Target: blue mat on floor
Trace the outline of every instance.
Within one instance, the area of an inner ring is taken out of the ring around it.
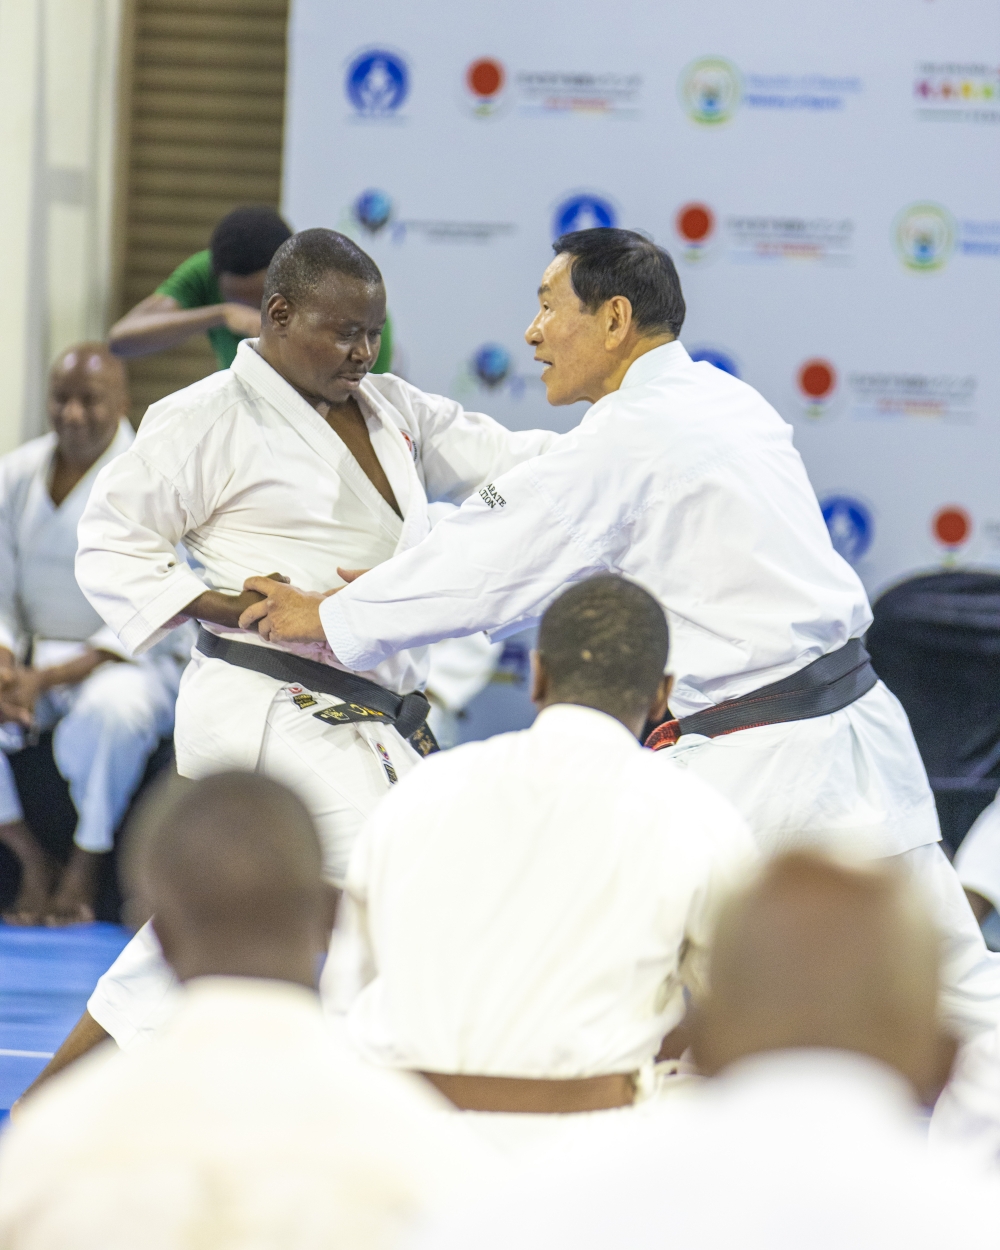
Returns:
[[[16,927],[0,924],[0,1119],[5,1118],[8,1109],[44,1066],[80,1016],[98,979],[110,965],[130,938],[128,931],[117,925],[98,923],[58,929]]]

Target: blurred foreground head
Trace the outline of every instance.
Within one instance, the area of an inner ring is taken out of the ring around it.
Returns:
[[[320,845],[312,820],[301,801],[284,786],[258,774],[231,772],[192,781],[175,777],[156,790],[143,805],[130,839],[126,865],[126,881],[131,908],[139,918],[153,913],[153,925],[166,957],[181,981],[204,975],[247,976],[291,981],[314,987],[317,955],[327,948],[336,894],[322,881]]]
[[[743,1057],[762,1052],[803,1048],[825,1048],[862,1053],[893,1067],[908,1080],[922,1101],[932,1102],[946,1081],[954,1047],[941,1031],[938,1019],[939,937],[920,898],[901,874],[886,867],[847,867],[813,854],[798,851],[772,860],[752,886],[732,900],[720,920],[710,962],[709,991],[696,1016],[694,1051],[700,1068],[710,1076]]]

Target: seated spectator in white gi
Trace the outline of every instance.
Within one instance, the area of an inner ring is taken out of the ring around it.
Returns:
[[[757,884],[727,907],[710,956],[709,993],[695,1014],[695,1054],[712,1080],[689,1097],[663,1104],[655,1117],[622,1119],[569,1157],[547,1159],[429,1231],[421,1246],[485,1250],[625,1247],[635,1250],[942,1250],[995,1244],[1000,1187],[953,1157],[929,1155],[918,1115],[919,1104],[932,1101],[955,1048],[938,1030],[939,940],[922,901],[895,870],[846,868],[798,851],[771,863]]]
[[[171,732],[181,664],[177,640],[134,662],[79,589],[74,574],[78,523],[99,470],[132,445],[126,378],[122,365],[100,343],[82,343],[62,353],[51,370],[47,400],[53,431],[0,458],[0,840],[20,858],[23,871],[19,895],[5,919],[9,922],[58,924],[92,920],[99,857],[112,849],[113,837],[159,739]],[[52,866],[26,824],[7,754],[21,748],[30,734],[54,728],[53,755],[79,814],[70,861],[58,881],[53,880]]]
[[[279,783],[261,776],[229,773],[194,782],[176,779],[146,807],[127,853],[128,878],[153,911],[162,948],[183,985],[172,1021],[143,1049],[122,1053],[109,1042],[26,1100],[0,1142],[0,1243],[8,1250],[196,1249],[312,1250],[330,1245],[352,1250],[391,1246],[408,1223],[456,1186],[466,1185],[489,1158],[456,1117],[439,1113],[435,1092],[414,1078],[366,1069],[328,1033],[315,989],[317,961],[328,940],[335,894],[322,880],[320,844],[303,804]]]
[[[515,1144],[524,1125],[528,1136],[548,1129],[532,1115],[623,1108],[654,1090],[653,1060],[685,1011],[684,987],[695,988],[719,900],[754,860],[753,844],[743,820],[724,799],[636,741],[648,714],[662,714],[669,694],[667,625],[662,607],[644,589],[618,576],[602,575],[576,585],[554,602],[541,622],[532,693],[540,712],[532,728],[457,747],[426,760],[383,800],[360,835],[349,865],[345,896],[344,945],[354,944],[362,988],[348,1008],[347,1030],[359,1053],[376,1064],[421,1071],[457,1106],[472,1111],[518,1113],[480,1126]]]

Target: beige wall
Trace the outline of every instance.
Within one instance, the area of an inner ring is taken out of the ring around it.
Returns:
[[[4,323],[0,341],[0,454],[46,429],[44,407],[44,374],[53,355],[79,338],[104,337],[109,314],[118,50],[122,0],[0,0],[0,235],[4,257]]]

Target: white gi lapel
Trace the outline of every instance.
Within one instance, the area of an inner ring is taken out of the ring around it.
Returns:
[[[374,385],[366,377],[361,388],[363,400],[377,418],[377,428],[370,431],[373,446],[389,480],[403,516],[403,522],[396,548],[396,553],[409,549],[424,538],[430,530],[425,490],[416,470],[416,458],[419,452],[411,432],[401,413],[388,403]]]
[[[257,353],[254,346],[257,340],[244,340],[240,345],[231,369],[249,389],[258,394],[280,413],[319,458],[336,471],[342,481],[373,514],[381,527],[397,540],[401,525],[400,519],[382,497],[344,443],[319,413]]]

